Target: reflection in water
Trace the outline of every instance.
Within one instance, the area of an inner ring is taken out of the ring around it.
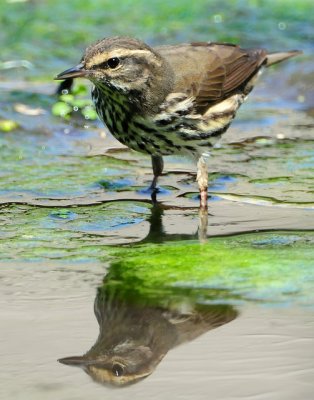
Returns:
[[[166,297],[164,292],[159,292],[158,295],[142,297],[137,293],[120,288],[116,281],[110,278],[110,274],[105,278],[103,286],[99,288],[95,303],[94,311],[99,324],[99,335],[93,347],[83,356],[68,357],[59,360],[61,363],[80,367],[96,381],[100,383],[115,386],[123,386],[137,382],[151,374],[169,350],[178,345],[192,340],[212,329],[223,325],[237,317],[236,309],[228,305],[198,305],[186,296],[177,296]]]
[[[199,208],[199,219],[198,228],[196,232],[192,232],[189,234],[185,233],[167,234],[165,231],[162,221],[166,207],[165,205],[156,201],[152,197],[152,202],[153,206],[151,209],[151,214],[148,220],[150,227],[148,235],[140,242],[143,243],[161,243],[167,241],[193,240],[198,238],[201,242],[205,242],[207,238],[208,220],[208,210],[203,208]],[[179,232],[182,227],[178,226]]]

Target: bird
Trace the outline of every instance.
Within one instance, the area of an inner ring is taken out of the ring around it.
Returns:
[[[174,155],[188,155],[197,161],[197,179],[200,195],[200,207],[207,210],[208,194],[208,155],[232,122],[237,111],[253,88],[258,77],[264,68],[300,54],[298,50],[278,52],[268,52],[262,48],[244,48],[232,43],[206,42],[196,42],[152,47],[140,40],[128,37],[115,36],[102,39],[88,46],[78,65],[62,72],[55,77],[56,80],[72,80],[79,77],[89,79],[93,85],[91,94],[98,116],[117,140],[131,149],[151,155],[153,178],[150,189],[156,193],[158,180],[164,169],[163,156]]]

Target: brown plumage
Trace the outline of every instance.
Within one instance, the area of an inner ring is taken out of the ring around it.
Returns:
[[[176,71],[175,78],[174,92],[184,92],[195,97],[196,106],[201,108],[201,111],[205,111],[209,106],[225,99],[234,93],[245,90],[246,85],[255,74],[260,70],[261,66],[268,66],[294,56],[300,53],[297,51],[269,54],[263,49],[243,49],[238,46],[232,44],[212,43],[193,43],[174,46],[163,46],[155,48],[170,64],[172,68]]]
[[[268,54],[264,49],[243,49],[233,44],[205,43],[195,43],[170,46],[161,46],[152,48],[137,39],[115,37],[103,39],[88,47],[79,65],[58,75],[56,79],[72,79],[78,77],[86,77],[94,83],[92,95],[99,116],[117,139],[132,149],[150,154],[152,158],[154,177],[151,187],[155,191],[157,180],[163,169],[162,155],[179,154],[191,154],[199,158],[197,179],[200,190],[202,207],[207,207],[208,170],[203,157],[227,129],[235,116],[236,112],[254,86],[257,75],[263,68],[299,54],[295,51]]]

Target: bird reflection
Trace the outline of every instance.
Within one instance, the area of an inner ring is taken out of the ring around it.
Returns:
[[[139,291],[125,289],[125,285],[119,285],[109,273],[105,279],[103,286],[99,288],[95,301],[94,310],[99,326],[99,335],[96,342],[86,354],[82,356],[67,357],[59,360],[63,364],[80,367],[97,382],[106,385],[120,387],[135,383],[150,375],[168,352],[173,348],[185,342],[191,341],[208,331],[223,325],[233,320],[237,315],[236,309],[228,305],[198,305],[186,295],[177,295],[161,293],[147,297],[139,295]]]
[[[167,241],[193,240],[197,239],[201,242],[206,242],[207,238],[208,222],[208,218],[209,214],[207,209],[200,208],[199,211],[198,227],[194,232],[188,233],[174,233],[170,234],[166,232],[163,223],[163,219],[168,217],[164,214],[166,210],[172,208],[166,206],[162,203],[156,201],[152,201],[151,215],[149,216],[148,220],[150,228],[148,233],[146,237],[138,243],[161,243]],[[178,223],[178,231],[180,231],[182,227]]]

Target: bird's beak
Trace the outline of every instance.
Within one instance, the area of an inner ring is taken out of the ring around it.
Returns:
[[[58,80],[62,80],[70,78],[84,77],[87,75],[87,71],[83,68],[85,66],[81,63],[76,66],[66,70],[59,74],[53,79]]]

